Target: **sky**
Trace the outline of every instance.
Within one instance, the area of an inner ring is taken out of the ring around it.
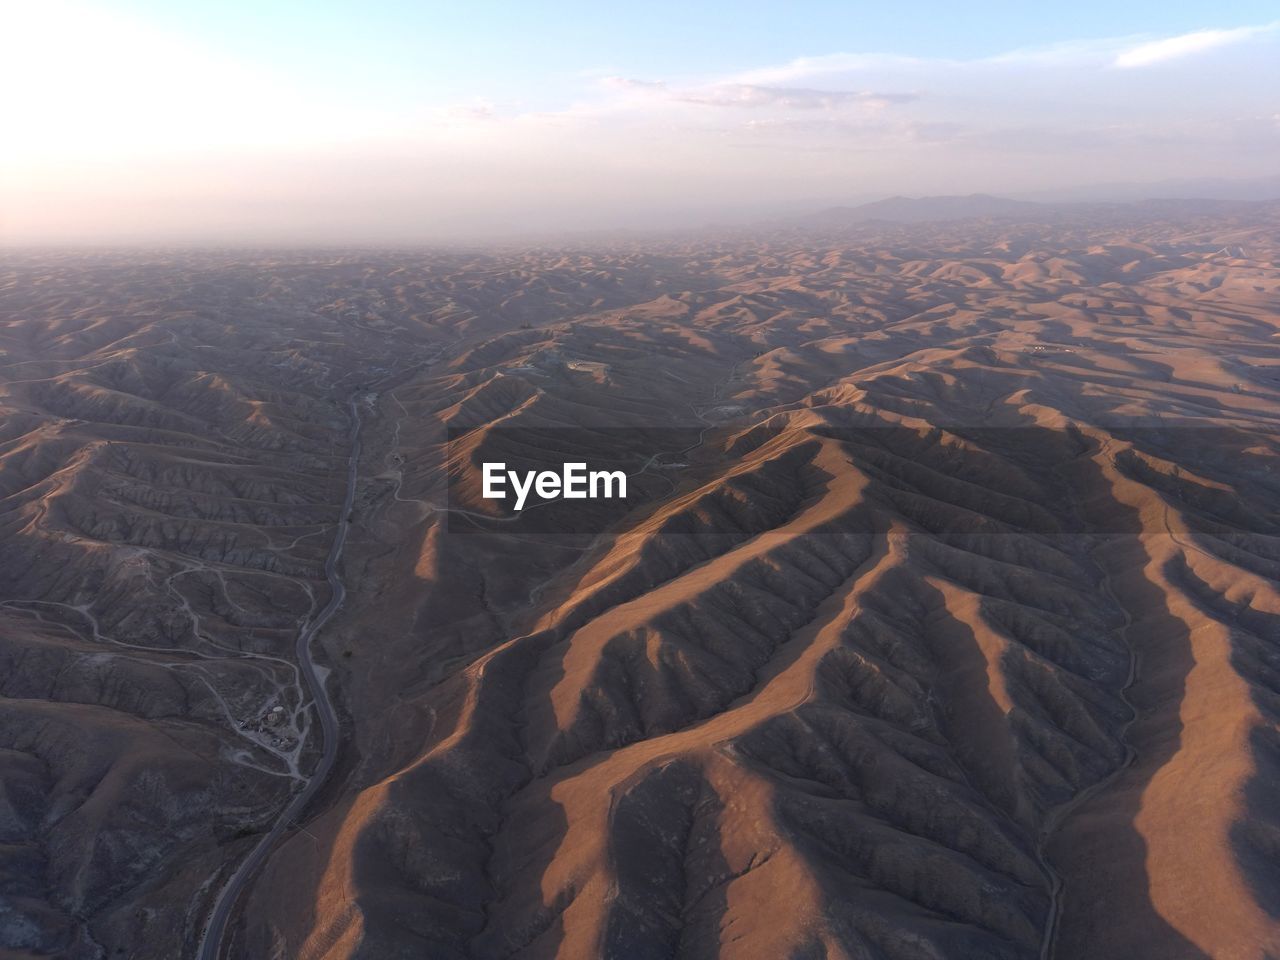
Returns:
[[[191,0],[0,0],[0,86],[6,93],[0,133],[0,243],[465,241],[530,232],[679,227],[769,217],[896,194],[1039,193],[1112,182],[1273,176],[1280,172],[1280,4],[1269,2],[884,3],[792,2],[491,2]]]

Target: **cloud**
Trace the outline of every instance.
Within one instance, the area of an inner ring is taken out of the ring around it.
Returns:
[[[1278,21],[1266,25],[1248,26],[1231,29],[1208,29],[1143,43],[1120,52],[1115,58],[1114,66],[1124,68],[1143,67],[1203,52],[1212,49],[1242,42],[1276,30],[1280,25]]]
[[[717,85],[701,91],[678,94],[673,98],[681,102],[716,107],[814,109],[829,110],[846,105],[854,104],[881,109],[892,104],[909,102],[919,98],[915,93],[881,93],[863,90],[849,91],[786,87],[772,87],[739,83]]]
[[[477,98],[468,102],[451,104],[445,106],[439,109],[438,113],[441,118],[450,120],[473,121],[493,120],[498,114],[497,107],[493,102],[483,98]]]
[[[812,77],[841,74],[861,71],[920,65],[931,62],[917,58],[889,54],[836,52],[829,54],[796,58],[784,64],[762,67],[741,73],[735,79],[742,84],[777,85],[792,84]]]
[[[744,71],[732,79],[740,84],[770,86],[800,85],[808,80],[869,72],[943,70],[971,66],[996,66],[1014,64],[1050,65],[1084,61],[1111,62],[1118,67],[1139,67],[1193,54],[1218,47],[1243,42],[1280,30],[1280,20],[1266,24],[1225,29],[1206,29],[1178,36],[1136,43],[1134,38],[1110,38],[1071,40],[1035,47],[1015,49],[974,59],[926,58],[874,52],[841,52],[797,58],[787,62]]]
[[[656,91],[665,90],[667,85],[662,81],[649,81],[618,76],[605,76],[599,81],[606,87],[623,90]]]
[[[843,106],[856,105],[871,109],[878,109],[919,99],[919,94],[910,92],[886,92],[775,86],[738,82],[734,80],[709,83],[694,87],[674,88],[665,82],[610,76],[600,79],[601,86],[647,101],[713,107],[753,109],[834,110]]]

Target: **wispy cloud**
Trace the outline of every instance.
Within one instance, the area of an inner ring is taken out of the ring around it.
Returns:
[[[679,105],[719,108],[732,108],[748,111],[836,111],[846,108],[860,108],[865,111],[879,111],[893,105],[907,103],[920,99],[920,93],[858,89],[823,89],[808,87],[763,85],[726,80],[708,82],[694,86],[674,86],[662,81],[646,80],[615,76],[601,77],[600,85],[623,96],[613,105],[622,109],[638,104]]]
[[[651,92],[667,90],[667,84],[663,81],[651,81],[618,76],[605,76],[599,81],[606,87],[622,90],[629,90]]]
[[[1249,41],[1280,30],[1280,20],[1265,24],[1222,29],[1205,29],[1177,36],[1139,42],[1138,38],[1106,38],[1070,40],[1041,46],[1015,49],[974,59],[905,56],[887,53],[859,52],[839,52],[797,58],[787,62],[744,71],[731,79],[747,85],[783,86],[853,75],[908,71],[926,71],[970,66],[1031,65],[1059,65],[1076,62],[1091,62],[1100,66],[1139,67],[1191,55],[1218,47]]]
[[[886,93],[863,90],[830,90],[789,87],[773,87],[740,83],[716,85],[701,91],[684,93],[674,97],[682,102],[719,107],[756,108],[781,108],[811,110],[829,110],[848,105],[859,105],[879,109],[893,104],[910,102],[919,98],[917,93]]]
[[[497,106],[490,100],[483,98],[476,98],[468,102],[449,104],[437,111],[442,119],[470,121],[482,121],[494,119],[498,114]]]
[[[846,74],[855,72],[904,67],[932,62],[918,58],[890,54],[837,52],[829,54],[796,58],[785,63],[757,68],[739,74],[734,78],[738,83],[758,85],[778,85],[795,84],[810,78]]]
[[[1269,24],[1228,29],[1207,29],[1143,43],[1121,51],[1115,58],[1114,65],[1123,68],[1143,67],[1246,41],[1280,28],[1280,20]]]

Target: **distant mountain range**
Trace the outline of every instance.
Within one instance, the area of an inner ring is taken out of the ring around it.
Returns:
[[[833,227],[872,221],[907,223],[983,218],[1012,218],[1037,215],[1045,210],[1045,205],[1031,201],[1017,200],[984,194],[973,194],[966,196],[942,196],[915,198],[898,196],[855,206],[832,207],[796,219],[804,225],[817,227],[824,226]]]
[[[997,196],[981,193],[959,196],[893,197],[853,206],[835,206],[781,221],[783,225],[807,228],[837,228],[865,223],[882,222],[909,224],[974,219],[1002,219],[1057,218],[1083,214],[1095,215],[1136,211],[1164,215],[1190,215],[1223,212],[1240,204],[1265,201],[1280,197],[1280,179],[1277,179],[1277,189],[1271,194],[1257,184],[1248,192],[1237,184],[1239,196],[1182,196],[1154,197],[1150,194],[1123,200],[1082,199],[1045,202]]]
[[[1168,180],[1151,183],[1122,182],[1016,194],[1017,199],[1040,202],[1055,203],[1137,202],[1152,199],[1182,200],[1195,199],[1229,201],[1263,201],[1280,199],[1280,174],[1267,177],[1248,179],[1203,178]]]

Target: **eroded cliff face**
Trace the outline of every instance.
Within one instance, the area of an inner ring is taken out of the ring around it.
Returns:
[[[311,771],[320,745],[293,659],[299,626],[328,599],[323,567],[344,487],[348,397],[357,397],[364,427],[342,609],[316,642],[344,723],[337,765],[300,827],[275,849],[235,914],[228,946],[233,957],[1135,957],[1262,957],[1279,949],[1274,838],[1280,475],[1273,427],[1280,416],[1280,282],[1271,222],[1206,221],[1094,227],[876,227],[848,237],[686,242],[588,253],[244,258],[168,263],[24,260],[6,288],[4,514],[0,841],[3,946],[36,954],[170,956],[192,950],[214,892]],[[565,459],[608,462],[628,472],[632,497],[516,514],[475,494],[482,461],[559,465]]]

